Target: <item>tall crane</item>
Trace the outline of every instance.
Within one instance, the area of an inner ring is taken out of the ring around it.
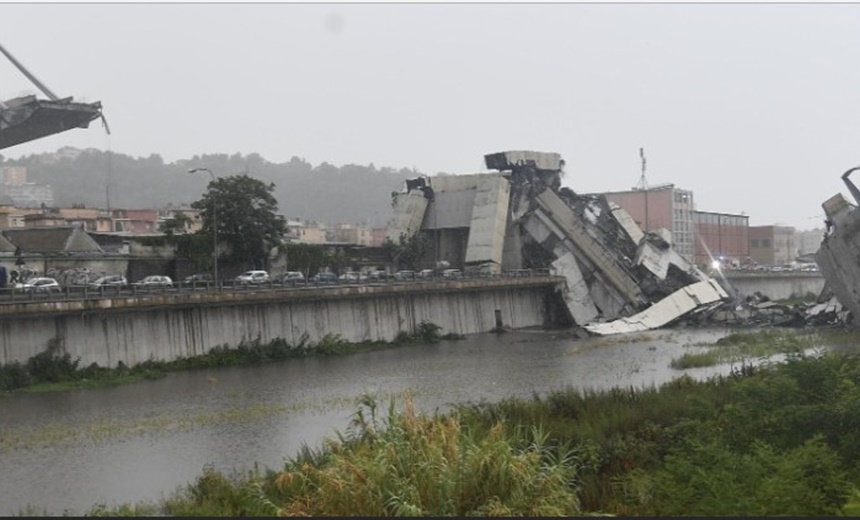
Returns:
[[[49,99],[39,99],[33,94],[4,101],[0,100],[0,150],[75,128],[87,128],[92,121],[101,117],[108,135],[110,132],[103,114],[100,102],[87,103],[75,102],[72,97],[62,99],[57,96],[36,78],[0,44],[0,52]]]

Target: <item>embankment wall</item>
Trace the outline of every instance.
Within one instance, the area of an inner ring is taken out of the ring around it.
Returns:
[[[264,343],[279,338],[295,345],[305,337],[312,343],[331,333],[352,342],[393,340],[400,332],[413,333],[423,320],[442,326],[442,333],[470,334],[489,331],[497,326],[497,317],[505,327],[521,328],[547,325],[560,296],[555,292],[560,279],[547,277],[540,279],[456,280],[395,285],[289,289],[241,292],[165,294],[120,298],[15,303],[0,306],[0,363],[23,362],[55,343],[85,366],[93,363],[113,368],[120,362],[130,366],[150,359],[167,361],[207,353],[212,347],[223,345],[234,347],[243,341],[258,339]]]

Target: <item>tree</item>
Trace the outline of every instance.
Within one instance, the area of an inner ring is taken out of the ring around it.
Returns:
[[[287,264],[290,271],[301,271],[309,276],[316,273],[323,267],[329,265],[330,261],[329,255],[326,250],[326,246],[319,244],[309,244],[295,243],[286,245]]]
[[[163,233],[169,236],[179,233],[184,234],[192,220],[189,216],[182,212],[174,212],[173,216],[169,219],[168,219],[161,223],[160,229]]]
[[[274,183],[267,184],[246,174],[230,176],[217,178],[209,183],[207,191],[200,200],[193,202],[191,206],[200,211],[203,224],[202,229],[198,232],[211,237],[213,221],[217,222],[217,236],[219,244],[226,244],[229,249],[228,255],[231,260],[243,264],[252,269],[265,269],[269,251],[275,246],[279,245],[286,230],[284,218],[276,213],[277,201],[273,195]]]
[[[386,237],[383,247],[390,261],[394,263],[397,268],[405,267],[414,270],[425,257],[431,249],[431,245],[430,241],[425,234],[418,232],[407,237],[403,232],[398,238],[397,244]]]

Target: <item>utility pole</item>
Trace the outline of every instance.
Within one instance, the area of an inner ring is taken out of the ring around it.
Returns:
[[[641,170],[641,174],[638,188],[644,191],[644,206],[645,214],[643,231],[647,233],[649,227],[648,196],[648,186],[645,174],[646,168],[646,159],[644,153],[644,149],[640,146]]]
[[[213,262],[213,274],[215,287],[218,288],[218,263],[217,240],[217,205],[214,190],[210,190],[210,196],[212,199],[212,224],[213,246],[212,254]],[[216,176],[212,171],[207,168],[193,168],[188,170],[188,173],[207,172],[211,177],[212,182],[211,187],[215,187]]]

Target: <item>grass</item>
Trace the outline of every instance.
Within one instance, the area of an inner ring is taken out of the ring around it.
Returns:
[[[838,332],[799,331],[791,329],[766,329],[753,332],[737,332],[721,338],[713,343],[700,343],[693,346],[709,348],[705,351],[686,353],[679,357],[671,360],[670,367],[678,370],[716,365],[723,363],[732,363],[743,362],[754,359],[765,359],[776,354],[797,354],[806,350],[835,342],[840,338],[850,341],[850,338],[860,339],[860,334],[842,331]]]
[[[68,381],[54,382],[44,382],[21,388],[19,391],[27,393],[39,393],[60,392],[64,391],[107,387],[112,386],[117,386],[134,383],[146,380],[153,380],[162,378],[166,376],[166,372],[154,372],[147,373],[137,373],[117,376],[99,379],[84,379]]]
[[[120,506],[114,510],[98,506],[95,510],[105,516],[132,511],[178,516],[224,516],[241,517],[264,516],[358,516],[371,517],[394,516],[531,516],[575,516],[581,514],[576,486],[577,466],[570,452],[547,443],[548,435],[539,427],[509,427],[500,421],[487,430],[474,431],[465,426],[456,415],[428,417],[416,410],[408,392],[403,399],[402,410],[398,411],[392,398],[385,414],[378,410],[376,399],[366,396],[359,397],[357,409],[346,431],[326,440],[322,450],[303,449],[285,462],[283,469],[264,475],[256,468],[243,474],[223,475],[209,466],[195,482],[179,490],[157,505]]]
[[[745,366],[702,382],[684,375],[659,388],[588,391],[569,388],[527,400],[511,398],[495,403],[462,403],[447,414],[427,416],[417,411],[408,393],[398,411],[392,397],[384,411],[375,397],[360,396],[349,428],[325,440],[319,449],[304,447],[278,470],[262,473],[257,469],[228,476],[208,467],[197,479],[154,506],[119,506],[115,511],[98,505],[94,511],[102,515],[134,514],[184,516],[573,516],[590,515],[647,516],[843,516],[860,510],[860,355],[798,354],[781,363],[761,367]],[[744,344],[758,338],[740,335],[723,341],[723,346]]]

